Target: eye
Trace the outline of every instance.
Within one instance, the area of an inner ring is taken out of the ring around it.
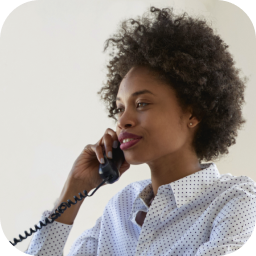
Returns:
[[[114,109],[113,113],[116,115],[120,113],[120,110],[124,109],[122,108],[118,108]],[[150,105],[149,104],[149,103],[140,102],[138,103],[137,104],[137,105],[142,104]]]

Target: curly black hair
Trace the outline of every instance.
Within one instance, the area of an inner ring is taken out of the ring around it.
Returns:
[[[108,71],[108,80],[98,93],[106,92],[101,97],[107,105],[109,113],[108,117],[115,119],[115,111],[117,107],[115,102],[121,80],[133,66],[144,66],[148,68],[153,76],[171,86],[174,90],[182,110],[192,107],[193,115],[200,121],[198,129],[194,136],[192,145],[197,155],[200,164],[202,160],[212,161],[229,153],[228,147],[236,143],[237,130],[247,121],[243,119],[241,109],[244,102],[244,89],[249,77],[239,78],[240,69],[234,67],[235,61],[226,48],[230,47],[221,39],[219,35],[215,34],[205,18],[191,17],[185,12],[179,15],[175,15],[172,8],[166,8],[160,9],[150,6],[150,12],[145,12],[141,18],[125,20],[120,22],[121,26],[116,34],[105,41],[104,53],[108,47],[111,40],[116,48],[108,55],[112,57],[107,65]]]

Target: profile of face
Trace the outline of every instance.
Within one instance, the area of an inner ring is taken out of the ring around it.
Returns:
[[[176,159],[182,159],[185,155],[190,156],[195,153],[191,145],[196,126],[199,122],[188,110],[185,114],[180,107],[174,91],[171,86],[159,81],[151,75],[146,67],[141,66],[139,67],[133,67],[122,80],[118,91],[116,104],[120,111],[116,115],[117,120],[116,127],[117,137],[122,132],[128,132],[143,137],[138,143],[123,151],[127,162],[136,165],[146,163],[151,166],[158,166],[169,162]],[[143,90],[147,90],[152,93],[143,93],[138,95],[132,96],[134,93]],[[192,127],[189,123],[193,123]]]

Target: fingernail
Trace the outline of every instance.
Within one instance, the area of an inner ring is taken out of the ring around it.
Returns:
[[[113,143],[113,146],[111,147],[116,148],[118,147],[118,141],[115,140]]]
[[[112,152],[110,150],[108,153],[108,157],[111,158],[112,158]]]
[[[102,159],[100,160],[103,165],[104,163],[104,158],[100,158]]]

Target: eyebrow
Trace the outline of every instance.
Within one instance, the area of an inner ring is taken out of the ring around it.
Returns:
[[[150,91],[146,89],[143,90],[135,92],[130,96],[134,97],[142,94],[150,93],[148,94],[156,95]],[[116,101],[120,101],[122,99],[118,97],[117,96]]]

